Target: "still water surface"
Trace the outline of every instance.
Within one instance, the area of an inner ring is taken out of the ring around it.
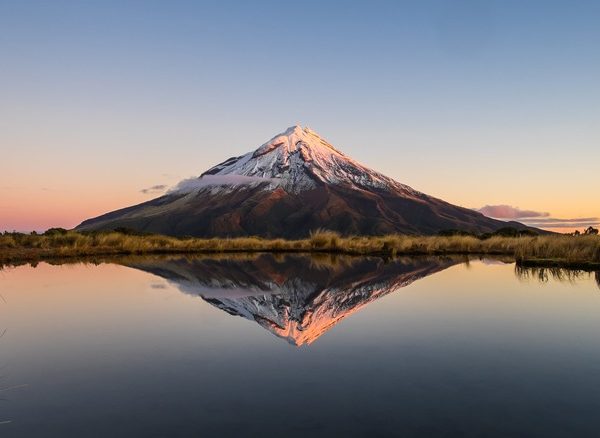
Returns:
[[[230,258],[128,258],[98,265],[85,263],[12,267],[0,271],[0,386],[0,436],[6,437],[325,436],[529,436],[550,437],[597,436],[600,426],[600,293],[598,274],[516,270],[513,264],[492,260],[418,258],[389,261],[373,258],[282,256],[261,255]]]

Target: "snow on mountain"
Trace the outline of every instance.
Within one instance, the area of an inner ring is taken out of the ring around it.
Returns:
[[[318,182],[341,185],[358,188],[365,188],[400,191],[406,194],[418,194],[415,190],[362,165],[339,151],[310,128],[296,125],[277,135],[254,151],[238,157],[231,158],[203,173],[201,179],[211,176],[240,175],[251,177],[265,178],[266,183],[273,179],[281,180],[279,185],[292,194],[316,188]]]

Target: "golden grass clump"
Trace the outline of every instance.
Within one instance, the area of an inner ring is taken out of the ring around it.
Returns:
[[[338,247],[341,239],[340,235],[336,232],[319,229],[318,230],[311,232],[309,239],[311,249],[312,248],[322,249],[325,248],[332,249]]]

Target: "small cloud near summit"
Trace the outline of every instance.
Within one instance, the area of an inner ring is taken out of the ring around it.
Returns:
[[[146,188],[140,190],[141,193],[146,194],[155,194],[164,192],[167,188],[167,185],[161,184],[157,184],[159,185],[154,185],[150,187]]]
[[[205,175],[200,178],[194,177],[182,180],[170,191],[173,192],[190,192],[209,186],[234,186],[248,184],[258,184],[263,183],[276,184],[280,184],[280,178],[271,178],[255,176],[249,176],[233,174],[228,174],[224,175]]]
[[[513,207],[508,205],[487,205],[476,210],[489,217],[500,219],[510,219],[533,218],[547,217],[551,215],[547,212],[541,212],[530,210],[523,210],[517,207]]]

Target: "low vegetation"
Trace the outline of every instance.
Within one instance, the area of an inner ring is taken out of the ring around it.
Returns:
[[[0,236],[0,264],[56,258],[77,257],[81,256],[186,253],[265,252],[306,252],[339,253],[354,255],[375,255],[389,257],[400,255],[447,255],[454,254],[509,255],[521,264],[532,266],[557,266],[600,269],[600,237],[592,234],[576,236],[566,235],[533,235],[529,233],[501,231],[493,235],[478,236],[453,233],[435,236],[413,236],[403,235],[343,237],[332,231],[316,231],[308,238],[299,240],[265,239],[256,237],[203,239],[199,238],[179,238],[149,234],[137,234],[127,230],[82,233],[60,229],[52,229],[42,234],[5,233]]]

